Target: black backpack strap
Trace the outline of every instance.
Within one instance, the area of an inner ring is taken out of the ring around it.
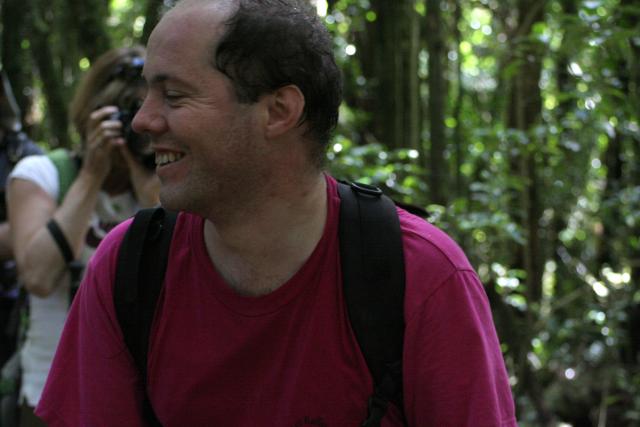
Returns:
[[[114,303],[117,316],[124,338],[124,342],[132,355],[139,372],[145,398],[143,405],[143,414],[148,426],[161,426],[154,412],[147,393],[147,360],[150,334],[159,295],[162,288],[172,236],[177,214],[160,208],[145,209],[138,212],[125,235],[119,250],[114,287]]]
[[[351,325],[372,376],[374,384],[374,392],[369,400],[368,417],[361,426],[379,426],[390,402],[394,402],[402,412],[402,360],[404,333],[404,297],[405,279],[402,240],[398,216],[394,203],[376,187],[355,183],[340,183],[338,188],[341,201],[339,233],[343,284],[345,299]]]

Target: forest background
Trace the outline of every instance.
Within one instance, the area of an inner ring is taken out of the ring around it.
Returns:
[[[397,199],[426,209],[430,220],[453,236],[466,251],[484,283],[491,302],[522,426],[640,426],[640,0],[311,0],[334,37],[336,54],[345,77],[345,95],[339,126],[327,155],[333,175],[381,185]],[[78,142],[67,121],[68,102],[78,80],[94,59],[110,47],[143,43],[168,4],[169,0],[2,0],[1,6],[0,60],[13,85],[28,133],[45,147],[72,146]]]

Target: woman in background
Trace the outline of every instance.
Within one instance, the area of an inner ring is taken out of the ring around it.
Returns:
[[[146,92],[141,73],[144,57],[143,47],[113,49],[97,59],[78,87],[70,108],[72,122],[82,141],[80,152],[72,153],[65,150],[57,150],[47,155],[29,157],[21,161],[11,173],[8,191],[9,218],[14,249],[20,280],[30,295],[30,316],[26,339],[22,351],[21,426],[40,426],[45,425],[32,413],[41,395],[69,307],[82,273],[82,269],[104,235],[115,225],[134,214],[137,209],[158,204],[159,182],[153,171],[154,160],[147,141],[131,131],[130,123]]]

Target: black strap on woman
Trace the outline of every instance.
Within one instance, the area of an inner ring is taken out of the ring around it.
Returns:
[[[71,247],[62,230],[55,219],[51,218],[47,224],[47,228],[61,253],[66,263],[70,273],[71,280],[69,298],[69,306],[70,306],[79,287],[84,265],[81,261],[75,259]]]

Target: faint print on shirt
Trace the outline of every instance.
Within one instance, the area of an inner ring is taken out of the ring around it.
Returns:
[[[327,427],[327,425],[323,419],[323,418],[319,417],[315,418],[309,416],[305,416],[304,418],[300,420],[295,423],[294,427],[303,427],[308,426],[323,427]]]

